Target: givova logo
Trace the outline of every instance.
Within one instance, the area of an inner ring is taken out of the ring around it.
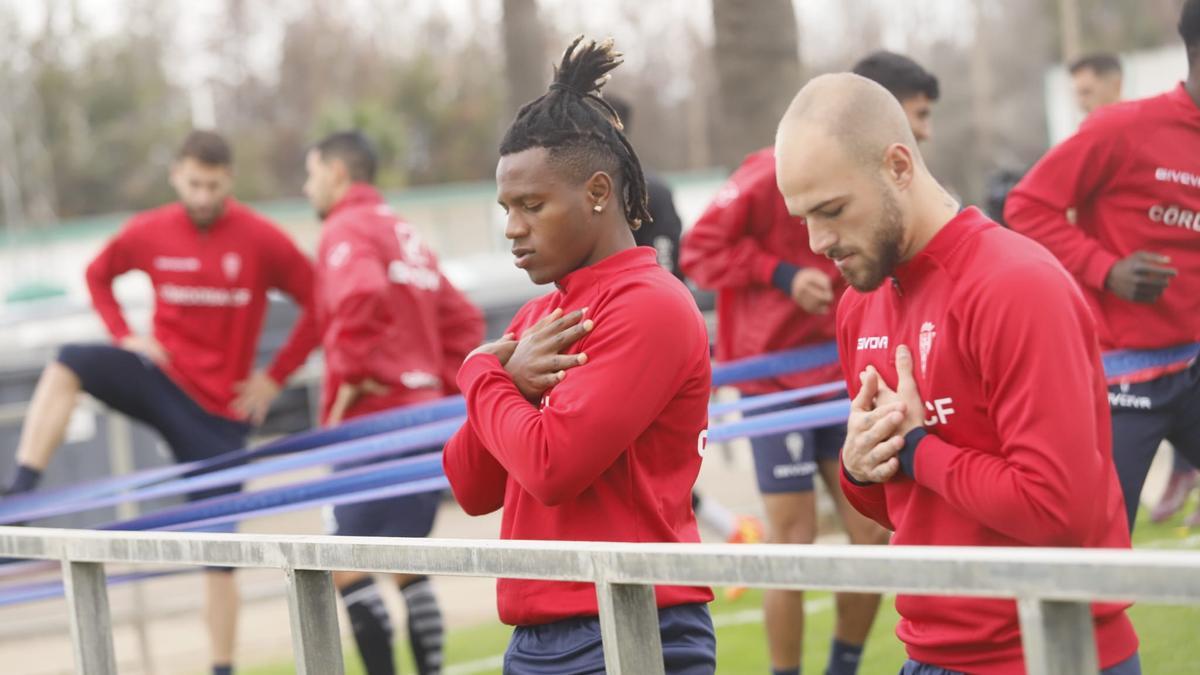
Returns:
[[[1165,167],[1158,167],[1155,172],[1155,180],[1162,182],[1171,182],[1186,186],[1200,188],[1200,175],[1186,171],[1181,170],[1169,169]]]
[[[198,271],[201,266],[201,262],[198,258],[190,257],[156,256],[153,261],[154,268],[163,271],[186,272]]]
[[[857,349],[861,351],[864,350],[873,350],[882,349],[886,350],[888,347],[888,336],[869,336],[858,338]]]
[[[1121,383],[1119,392],[1108,392],[1108,397],[1111,408],[1120,408],[1144,410],[1150,410],[1153,406],[1152,399],[1148,396],[1141,396],[1129,393],[1130,385],[1126,382]]]

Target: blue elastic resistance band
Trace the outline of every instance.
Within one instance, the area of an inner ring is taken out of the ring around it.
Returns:
[[[1196,359],[1200,352],[1200,342],[1155,350],[1121,350],[1106,352],[1102,357],[1106,378],[1116,379],[1139,371],[1186,363]]]
[[[413,452],[441,445],[461,426],[462,419],[452,419],[333,445],[301,453],[269,459],[255,464],[242,465],[158,484],[130,492],[114,494],[86,500],[73,500],[26,510],[0,501],[0,523],[22,522],[111,506],[121,503],[175,496],[232,485],[251,479],[293,470],[353,461],[364,461]]]
[[[807,371],[837,362],[837,349],[836,342],[830,342],[783,351],[717,364],[712,371],[712,383],[714,387]]]
[[[53,502],[30,503],[26,501],[0,502],[0,523],[29,521],[112,506],[122,503],[183,495],[188,493],[235,484],[251,479],[298,469],[350,461],[363,461],[396,455],[439,445],[449,438],[461,425],[462,419],[451,419],[343,442],[283,457],[272,457],[255,464],[229,463],[229,467],[168,482],[159,481],[149,486],[125,492],[111,492],[97,496],[89,493],[75,499],[64,499],[67,495],[61,495]],[[826,395],[844,389],[840,383],[830,383],[791,391],[774,393],[711,406],[710,413],[714,417],[734,412],[744,412],[792,401]],[[411,422],[416,418],[408,417],[403,422]],[[451,409],[443,406],[443,412]]]
[[[357,501],[376,498],[380,495],[411,494],[422,490],[407,490],[400,484],[404,482],[437,478],[438,482],[430,481],[428,489],[441,489],[445,486],[439,453],[361,467],[298,485],[284,486],[267,491],[226,495],[195,503],[182,505],[137,519],[111,525],[107,529],[159,529],[173,527],[226,524],[267,512],[278,513],[278,508],[294,504],[322,505],[348,492],[379,489],[373,496],[351,499]],[[737,422],[713,427],[708,438],[714,442],[744,437],[755,437],[836,424],[845,420],[849,410],[849,400],[841,399],[783,411],[750,417]],[[385,488],[395,488],[397,492],[387,492]]]
[[[197,523],[224,516],[236,514],[244,515],[290,503],[317,500],[324,501],[345,493],[383,487],[409,481],[442,476],[441,453],[435,452],[346,470],[309,481],[247,493],[235,493],[180,505],[128,520],[120,521],[98,528],[102,530],[150,530]]]
[[[64,499],[98,499],[183,476],[214,471],[258,459],[302,451],[465,415],[465,403],[460,395],[355,418],[333,428],[319,429],[288,436],[255,448],[247,448],[204,460],[149,469],[119,476],[111,476],[77,484],[16,495],[0,502],[0,522],[12,522],[26,519],[10,517],[17,513],[31,513],[38,509],[61,505]],[[713,368],[714,384],[719,385],[789,373],[825,365],[837,358],[834,343],[718,364]],[[712,414],[727,414],[728,408]],[[775,403],[796,399],[782,398]]]

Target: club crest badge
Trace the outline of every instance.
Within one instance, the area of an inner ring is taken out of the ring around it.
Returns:
[[[236,280],[241,270],[241,260],[240,255],[234,252],[229,252],[222,257],[221,266],[227,280],[231,282]]]
[[[921,366],[921,370],[923,374],[927,372],[927,364],[929,355],[932,349],[933,342],[936,335],[934,324],[927,321],[922,324],[919,336],[919,346]]]

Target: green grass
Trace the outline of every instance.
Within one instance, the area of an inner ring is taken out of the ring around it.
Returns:
[[[1149,675],[1181,675],[1200,672],[1200,646],[1197,642],[1197,629],[1200,625],[1200,606],[1156,606],[1140,605],[1132,608],[1130,613],[1140,636],[1143,671]],[[761,591],[751,590],[736,602],[725,601],[720,590],[711,608],[718,625],[718,673],[734,675],[756,675],[769,672],[764,631],[760,618],[752,618],[752,613],[761,607]],[[860,672],[864,675],[893,675],[905,658],[904,649],[893,633],[897,618],[891,597],[885,599],[869,640]],[[502,654],[512,630],[502,624],[488,624],[451,631],[447,637],[447,665],[470,663]],[[833,626],[833,614],[830,594],[815,592],[805,595],[810,608],[804,630],[805,649],[803,673],[823,673]],[[1135,545],[1159,548],[1200,548],[1200,532],[1182,528],[1182,515],[1158,526],[1145,521],[1143,513],[1135,535]],[[267,667],[242,668],[239,672],[244,675],[285,675],[295,672],[291,663],[281,663]],[[362,675],[354,645],[350,643],[344,645],[347,675]],[[401,673],[414,672],[405,645],[398,657]],[[494,675],[501,673],[498,669],[476,671]],[[720,625],[727,620],[734,620],[732,625]],[[1180,513],[1189,513],[1194,503]]]

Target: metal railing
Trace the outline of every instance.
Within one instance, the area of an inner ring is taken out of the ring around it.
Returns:
[[[343,673],[332,570],[560,580],[596,584],[606,667],[611,675],[652,675],[664,672],[653,585],[739,585],[756,587],[1014,598],[1017,602],[1028,675],[1094,675],[1098,670],[1090,601],[1134,601],[1168,604],[1200,604],[1200,552],[1076,549],[587,543],[516,541],[95,531],[0,527],[0,556],[61,561],[78,673],[108,675],[116,671],[104,565],[109,563],[210,565],[282,569],[286,573],[294,654],[298,674],[326,675]]]

